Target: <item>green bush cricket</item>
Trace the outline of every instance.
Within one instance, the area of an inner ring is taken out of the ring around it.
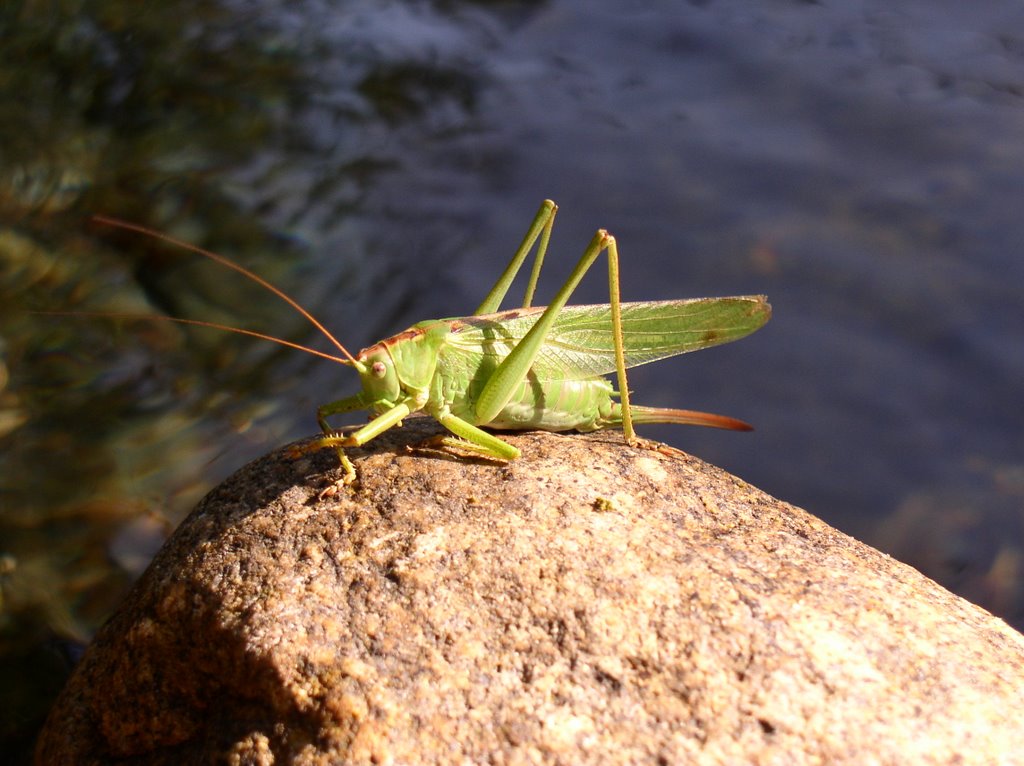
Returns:
[[[620,303],[617,241],[603,229],[597,232],[554,299],[545,308],[531,305],[558,208],[552,201],[545,199],[511,262],[472,316],[423,321],[353,356],[324,326],[289,296],[253,273],[223,257],[133,224],[98,216],[100,222],[157,236],[236,270],[276,294],[302,314],[343,353],[338,357],[264,334],[196,320],[168,319],[251,335],[322,356],[355,369],[362,383],[361,393],[319,406],[316,416],[324,435],[300,451],[336,447],[344,473],[342,483],[352,483],[357,474],[344,449],[363,445],[412,414],[423,412],[440,422],[453,436],[438,437],[432,443],[506,461],[517,459],[521,451],[481,427],[510,430],[587,431],[621,427],[627,444],[637,444],[633,423],[676,423],[749,431],[751,426],[734,418],[702,412],[630,405],[626,368],[739,339],[762,327],[772,313],[764,295]],[[582,278],[600,254],[607,253],[609,269],[609,304],[566,306]],[[501,303],[534,245],[538,247],[521,308],[500,311]],[[361,427],[334,431],[327,418],[358,410],[370,410],[373,419]],[[618,393],[604,375],[617,372]]]

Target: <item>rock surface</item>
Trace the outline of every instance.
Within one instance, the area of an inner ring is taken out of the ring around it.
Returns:
[[[331,492],[337,462],[329,451],[291,460],[284,449],[246,467],[211,493],[184,522],[86,653],[52,712],[37,751],[38,764],[172,763],[815,764],[1024,764],[1024,636],[912,570],[720,470],[672,449],[627,449],[616,432],[572,437],[539,433],[510,435],[524,457],[507,465],[431,451],[409,453],[406,446],[436,431],[432,421],[412,420],[352,454],[361,480],[357,488]]]

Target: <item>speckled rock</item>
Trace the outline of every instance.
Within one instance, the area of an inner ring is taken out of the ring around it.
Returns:
[[[38,745],[38,763],[437,764],[997,764],[1024,763],[1024,636],[911,569],[709,465],[672,449],[627,449],[615,433],[571,437],[536,433],[509,436],[525,456],[507,465],[406,448],[436,430],[430,421],[412,420],[353,454],[361,480],[357,488],[332,491],[336,462],[329,452],[291,460],[284,449],[246,467],[211,493],[174,534],[121,609],[98,635],[58,701]]]

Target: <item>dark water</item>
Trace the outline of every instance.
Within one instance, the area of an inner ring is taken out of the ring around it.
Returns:
[[[1024,625],[1024,141],[1024,10],[1015,2],[638,2],[364,2],[164,3],[158,8],[110,1],[4,4],[0,52],[0,384],[0,705],[3,742],[25,746],[71,660],[168,532],[212,484],[261,452],[315,430],[314,405],[355,391],[354,376],[332,364],[242,338],[160,324],[40,317],[26,311],[51,308],[177,315],[235,324],[313,342],[300,317],[228,271],[145,238],[88,223],[94,212],[131,219],[229,255],[291,292],[351,346],[360,347],[424,318],[470,312],[509,257],[542,197],[560,202],[543,297],[552,294],[597,227],[608,227],[619,240],[625,300],[768,293],[776,312],[767,328],[740,343],[636,370],[630,380],[637,402],[726,412],[755,423],[754,435],[651,427],[642,431],[718,464],[917,567],[1020,627]],[[607,300],[603,265],[581,285],[578,303]]]

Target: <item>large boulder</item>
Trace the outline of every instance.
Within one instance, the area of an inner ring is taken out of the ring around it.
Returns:
[[[337,458],[329,450],[296,459],[285,448],[244,468],[212,492],[184,522],[86,653],[52,712],[36,753],[40,764],[324,763],[667,764],[1024,764],[1024,636],[910,568],[716,468],[670,448],[628,448],[616,432],[574,437],[531,432],[507,436],[524,454],[509,465],[406,446],[437,431],[432,421],[414,419],[352,454],[360,480],[355,488],[338,488]]]

